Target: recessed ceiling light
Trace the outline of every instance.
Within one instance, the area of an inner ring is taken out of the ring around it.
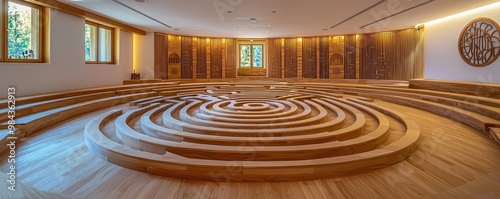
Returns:
[[[273,25],[269,24],[268,23],[268,27],[271,27]]]
[[[237,25],[235,24],[233,24],[233,27],[237,27]]]
[[[266,33],[269,33],[269,31],[266,31]]]
[[[243,33],[240,31],[238,31],[238,33]]]
[[[253,42],[255,40],[252,39],[249,41]]]
[[[147,0],[135,0],[136,2],[141,3],[147,3],[149,1]]]
[[[257,19],[255,18],[250,18],[249,21],[251,23],[256,23],[257,21]]]

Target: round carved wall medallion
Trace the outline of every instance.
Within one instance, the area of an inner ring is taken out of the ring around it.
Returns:
[[[500,55],[500,25],[493,20],[489,18],[477,18],[469,23],[462,31],[460,36],[458,46],[460,55],[465,62],[472,66],[478,67],[487,66],[493,63]]]

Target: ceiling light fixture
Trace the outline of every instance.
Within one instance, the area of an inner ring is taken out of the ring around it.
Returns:
[[[255,18],[250,18],[249,21],[251,23],[256,23],[257,21],[257,19]]]

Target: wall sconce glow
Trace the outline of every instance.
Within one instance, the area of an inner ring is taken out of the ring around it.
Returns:
[[[133,70],[131,71],[138,71],[137,68],[139,55],[138,54],[138,50],[136,50],[140,48],[139,37],[138,39],[139,35],[135,34],[133,34],[133,49],[132,47],[133,55],[133,62],[132,60],[133,66],[132,64]]]
[[[297,38],[298,43],[299,42],[302,42],[302,38]]]
[[[424,23],[422,23],[426,26],[434,24],[439,23],[456,18],[462,17],[462,16],[471,14],[476,13],[481,13],[487,10],[499,10],[500,8],[500,1],[491,4],[480,7],[466,11],[452,15],[438,19]]]

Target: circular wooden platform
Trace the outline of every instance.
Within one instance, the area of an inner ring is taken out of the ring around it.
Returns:
[[[164,93],[167,97],[148,100],[141,100],[142,106],[127,111],[113,110],[103,114],[88,123],[85,129],[85,140],[88,148],[107,161],[120,166],[148,173],[172,177],[214,181],[295,181],[316,179],[358,174],[385,167],[399,162],[409,157],[417,147],[420,136],[420,129],[412,120],[403,114],[372,103],[370,98],[345,98],[334,92],[325,92],[319,94],[312,88],[309,93],[300,86],[279,85],[279,83],[264,85],[242,84],[235,85],[221,84],[213,84],[208,88],[191,88],[179,89],[171,88]],[[113,136],[109,136],[110,132],[103,132],[102,127],[110,123],[116,128]],[[400,134],[398,139],[387,140],[395,132]],[[118,139],[112,140],[115,135]],[[389,118],[395,122],[389,122]]]

